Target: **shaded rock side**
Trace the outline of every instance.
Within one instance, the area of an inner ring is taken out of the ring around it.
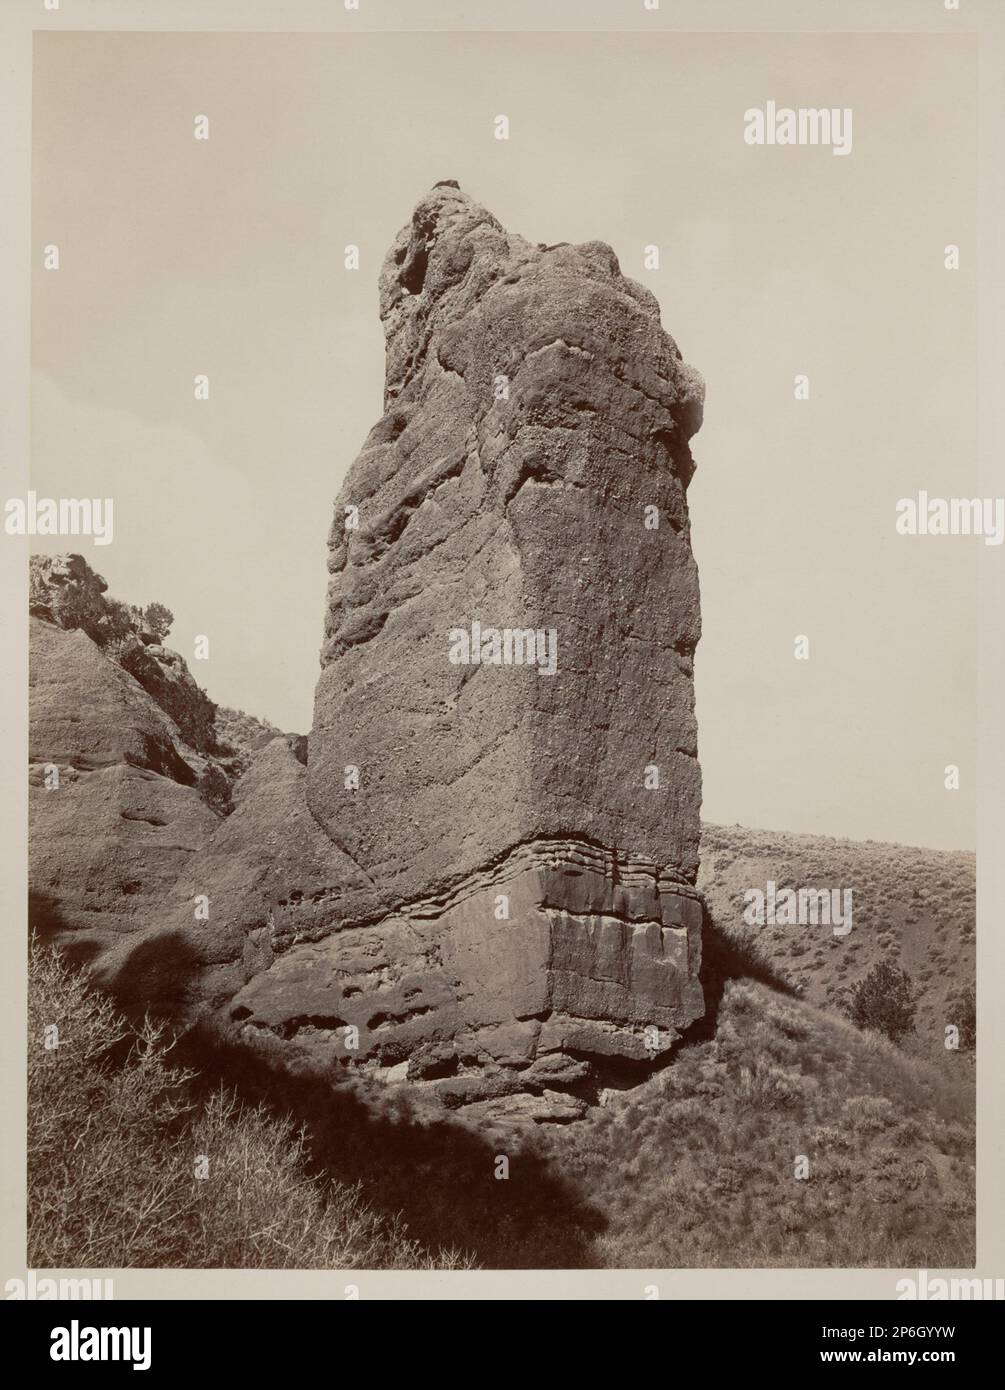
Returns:
[[[30,626],[29,771],[29,884],[32,924],[52,934],[92,932],[91,948],[95,953],[108,935],[143,927],[162,911],[168,893],[187,859],[220,822],[200,794],[200,761],[184,743],[174,722],[127,672],[105,657],[84,630],[67,630],[33,617]]]

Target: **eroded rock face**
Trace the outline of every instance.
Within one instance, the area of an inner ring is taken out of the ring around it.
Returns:
[[[83,630],[68,630],[32,617],[30,637],[29,798],[29,878],[34,926],[54,933],[91,933],[95,952],[114,934],[141,929],[158,913],[186,860],[217,826],[218,818],[199,793],[200,760],[181,738],[176,724],[128,673],[107,658]]]
[[[359,1030],[353,1061],[395,1068],[431,1048],[455,1059],[459,1075],[428,1083],[483,1103],[486,1067],[520,1072],[542,1095],[549,1076],[582,1082],[577,1059],[651,1061],[704,1009],[698,977],[702,905],[695,887],[700,803],[691,664],[700,629],[697,573],[690,545],[686,490],[693,468],[688,442],[701,421],[702,383],[661,327],[655,297],[621,275],[613,252],[600,242],[541,248],[512,235],[452,184],[424,197],[383,264],[379,296],[387,343],[386,409],[353,467],[335,507],[325,636],[304,790],[315,823],[356,871],[336,906],[301,913],[303,940],[283,944],[269,969],[252,977],[234,1002],[235,1018],[337,1053],[345,1029]]]
[[[693,468],[687,441],[701,420],[702,383],[661,328],[656,298],[620,274],[613,252],[601,243],[540,249],[505,233],[493,217],[449,185],[424,198],[384,264],[380,298],[387,342],[387,409],[354,465],[338,502],[330,540],[328,613],[309,764],[308,800],[320,823],[375,881],[364,916],[460,879],[519,843],[568,833],[648,859],[686,883],[697,869],[699,786],[691,661],[700,631],[697,574],[690,546],[685,489]],[[449,633],[475,624],[556,635],[557,674],[524,665],[450,664]],[[659,765],[660,790],[644,790],[645,768]],[[345,789],[345,767],[360,766],[360,790]],[[645,529],[646,507],[659,508],[659,529]],[[358,508],[358,529],[346,529],[347,508]]]
[[[82,632],[116,664],[129,673],[175,724],[182,741],[194,752],[205,757],[217,753],[214,704],[194,680],[182,656],[161,644],[161,633],[151,625],[143,611],[107,596],[107,584],[79,554],[32,555],[30,573],[30,609],[32,616],[67,630]],[[165,609],[166,628],[173,619]]]
[[[699,976],[703,903],[696,887],[700,791],[691,672],[700,612],[685,493],[693,467],[688,442],[701,420],[702,385],[661,326],[654,296],[621,275],[613,251],[599,242],[543,248],[512,235],[450,183],[424,197],[384,263],[379,294],[387,344],[386,406],[338,497],[330,542],[330,586],[313,730],[306,745],[238,714],[229,719],[242,750],[221,764],[216,710],[191,699],[187,667],[141,627],[147,616],[104,598],[104,584],[69,556],[33,576],[33,602],[39,618],[33,747],[92,780],[78,825],[96,815],[108,847],[75,847],[76,879],[57,883],[56,840],[72,802],[39,802],[49,822],[34,854],[38,871],[72,906],[96,884],[117,932],[98,973],[129,1003],[222,1014],[249,1041],[267,1036],[329,1063],[414,1087],[438,1105],[488,1120],[568,1122],[607,1086],[638,1082],[704,1008]],[[236,779],[226,806],[212,805],[203,781],[206,765]],[[125,909],[109,876],[120,869],[145,887]],[[90,713],[79,723],[75,711],[82,679]]]
[[[233,1016],[286,1038],[340,1047],[339,1032],[352,1025],[359,1033],[352,1059],[392,1067],[427,1045],[451,1042],[483,1063],[530,1068],[529,1077],[551,1076],[553,1064],[532,1070],[545,1054],[556,1052],[645,1061],[667,1050],[679,1027],[701,1013],[704,1005],[694,968],[700,954],[701,902],[695,890],[660,878],[652,868],[567,839],[519,846],[500,862],[470,876],[445,895],[406,904],[372,924],[341,928],[310,943],[281,941],[280,934],[291,918],[289,898],[276,912],[270,933],[277,952],[271,968],[254,976],[234,1000]],[[305,902],[298,891],[295,918],[308,930],[314,895]],[[586,1073],[558,1066],[553,1075],[579,1081]],[[319,916],[332,918],[330,900]],[[509,916],[499,919],[501,902]]]
[[[144,987],[136,961],[145,961],[161,973],[174,971],[173,989],[211,1007],[244,1016],[240,1003],[229,1004],[250,978],[253,982],[301,940],[325,935],[340,918],[342,902],[362,885],[362,874],[332,843],[309,814],[304,795],[305,767],[295,754],[296,739],[279,735],[253,756],[249,770],[237,785],[234,810],[184,863],[143,935],[134,939],[105,967],[117,982],[117,992],[131,1002],[141,1002]],[[300,1002],[282,987],[280,966],[268,975],[281,1002],[276,1031],[283,1036],[293,1035],[282,1009],[299,1010]],[[199,899],[206,901],[203,914],[195,911]]]
[[[101,971],[117,957],[120,937],[147,933],[177,902],[178,881],[188,861],[212,836],[232,802],[233,788],[248,759],[243,743],[258,733],[258,722],[229,711],[222,740],[216,727],[217,708],[193,678],[183,658],[162,644],[171,615],[157,604],[145,612],[107,596],[107,586],[80,555],[32,556],[30,574],[29,875],[31,923],[38,930],[59,940]],[[185,922],[192,923],[192,900],[186,904]],[[262,727],[261,737],[280,732]]]

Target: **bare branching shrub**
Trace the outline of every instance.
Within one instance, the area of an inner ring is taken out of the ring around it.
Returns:
[[[453,1268],[467,1262],[453,1250],[431,1255],[408,1236],[401,1220],[370,1208],[358,1186],[321,1182],[306,1172],[303,1134],[290,1124],[244,1106],[223,1089],[202,1100],[193,1073],[172,1065],[170,1038],[159,1025],[129,1026],[81,974],[67,968],[50,949],[35,946],[29,963],[28,1164],[29,1264],[34,1267]]]

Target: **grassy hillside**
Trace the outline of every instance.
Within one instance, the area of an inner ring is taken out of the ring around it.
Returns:
[[[969,1266],[974,1254],[974,1070],[967,1053],[943,1054],[936,1062],[909,1056],[886,1040],[742,974],[743,961],[710,942],[707,983],[710,1017],[680,1044],[668,1066],[638,1089],[610,1093],[579,1122],[524,1129],[423,1113],[410,1087],[347,1085],[306,1055],[291,1068],[288,1052],[265,1067],[246,1051],[225,1056],[211,1037],[206,1050],[249,1100],[280,1102],[306,1123],[313,1166],[341,1183],[361,1182],[364,1197],[377,1210],[403,1213],[411,1235],[428,1247],[456,1247],[484,1268],[802,1266]],[[509,1161],[505,1181],[496,1176],[500,1155]],[[800,1155],[809,1162],[805,1178],[796,1174]]]
[[[955,1054],[939,1067],[908,1057],[883,1039],[760,984],[735,980],[726,984],[713,1039],[682,1048],[670,1066],[637,1090],[617,1095],[576,1126],[536,1134],[533,1142],[605,1219],[592,1247],[599,1264],[618,1267],[972,1267],[975,1252],[973,1070],[963,1054]]]
[[[715,925],[737,945],[755,950],[780,980],[796,988],[804,999],[819,1006],[837,1008],[846,989],[865,976],[880,958],[889,958],[909,974],[919,996],[915,1045],[931,1056],[944,1050],[944,1025],[958,1021],[952,1000],[975,980],[975,858],[972,854],[706,824],[703,828],[700,881]],[[853,890],[853,928],[847,936],[835,936],[827,926],[748,926],[743,919],[745,890],[764,887],[770,878],[779,888],[830,887]]]

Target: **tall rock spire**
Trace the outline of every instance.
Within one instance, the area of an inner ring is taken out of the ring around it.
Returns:
[[[442,183],[421,200],[384,261],[379,297],[387,345],[385,414],[370,433],[336,504],[330,543],[327,619],[307,773],[307,800],[317,822],[365,876],[344,907],[346,921],[370,927],[390,919],[441,923],[435,966],[402,1015],[427,1017],[427,987],[451,997],[458,1027],[570,1016],[594,1023],[610,1051],[636,1052],[646,1024],[669,1037],[703,1011],[698,975],[701,907],[695,892],[700,804],[692,660],[700,629],[697,570],[691,551],[686,491],[693,467],[688,441],[701,422],[703,384],[662,327],[654,295],[622,275],[613,251],[602,242],[546,247],[516,237],[452,183]]]
[[[200,1009],[220,1010],[251,1045],[265,1033],[341,1067],[415,1081],[435,1103],[543,1119],[572,1119],[603,1085],[638,1081],[705,1007],[699,977],[703,907],[696,881],[700,800],[692,663],[701,625],[686,492],[693,468],[688,441],[701,422],[702,384],[661,325],[655,297],[621,274],[614,252],[601,242],[541,247],[512,234],[450,182],[426,195],[393,245],[381,272],[380,303],[387,344],[385,407],[337,498],[330,540],[330,582],[313,729],[307,742],[274,738],[236,785],[233,814],[193,846],[157,921],[109,952],[104,972],[141,1004],[171,986]],[[193,921],[193,901],[213,905]]]

